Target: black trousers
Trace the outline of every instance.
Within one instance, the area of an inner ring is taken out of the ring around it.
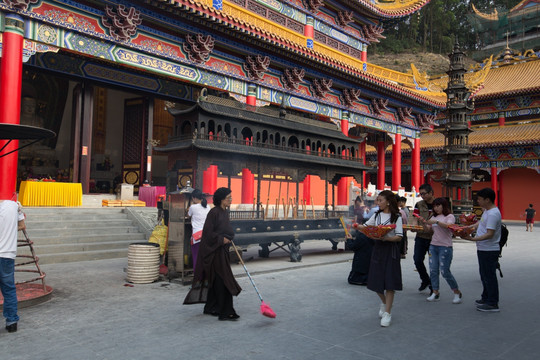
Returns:
[[[499,299],[499,291],[496,273],[499,251],[477,251],[480,275],[483,287],[483,291],[481,297],[484,302],[489,305],[498,305]]]
[[[414,256],[413,254],[414,263],[420,277],[422,284],[431,284],[430,277],[426,269],[424,262],[426,254],[428,253],[431,240],[423,238],[417,236],[415,237]]]
[[[226,317],[231,315],[235,315],[236,313],[233,307],[233,299],[232,295],[225,285],[223,279],[216,273],[212,286],[209,287],[208,292],[207,301],[204,308],[204,313],[218,313],[218,315],[222,317]]]

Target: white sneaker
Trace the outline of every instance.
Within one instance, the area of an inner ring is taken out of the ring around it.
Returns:
[[[462,303],[462,294],[461,292],[458,294],[454,294],[454,297],[452,301],[453,304],[458,304]]]
[[[391,323],[391,314],[384,312],[381,319],[380,324],[383,327],[388,327]]]
[[[432,293],[426,300],[430,302],[435,302],[440,300],[440,295],[435,293]]]
[[[380,305],[379,314],[379,318],[382,318],[384,313],[385,313],[386,309],[386,304],[382,304]]]

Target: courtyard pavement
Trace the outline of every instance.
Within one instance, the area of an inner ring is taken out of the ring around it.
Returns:
[[[397,293],[392,314],[392,326],[380,328],[378,315],[379,301],[377,295],[363,287],[349,285],[346,280],[351,266],[352,252],[330,251],[330,243],[326,241],[309,241],[302,245],[304,257],[302,263],[290,263],[282,250],[271,253],[270,259],[259,259],[255,246],[245,252],[246,264],[265,300],[277,314],[277,319],[266,318],[259,313],[260,302],[241,266],[233,265],[243,291],[235,300],[235,307],[241,318],[235,322],[221,322],[214,317],[202,314],[202,305],[183,306],[182,301],[189,288],[175,283],[163,282],[126,287],[124,270],[128,259],[103,260],[75,263],[44,265],[48,282],[54,289],[52,298],[47,302],[20,310],[19,332],[10,334],[0,327],[0,358],[8,360],[83,359],[307,359],[430,359],[444,360],[483,359],[539,359],[540,315],[536,307],[540,298],[540,228],[533,233],[525,232],[525,226],[512,224],[509,228],[510,238],[501,260],[504,278],[499,279],[501,313],[484,313],[476,311],[474,303],[481,291],[474,243],[455,241],[452,270],[464,295],[462,305],[451,304],[452,294],[445,281],[441,278],[441,302],[430,303],[425,300],[429,293],[416,291],[420,282],[412,261],[412,234],[409,240],[409,254],[402,264],[404,290]]]

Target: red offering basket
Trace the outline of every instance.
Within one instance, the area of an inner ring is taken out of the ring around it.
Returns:
[[[375,226],[371,225],[367,225],[363,227],[358,227],[358,230],[365,234],[367,236],[371,238],[381,238],[383,237],[396,227],[394,223],[390,225],[381,225]]]
[[[450,224],[452,225],[448,225],[448,229],[450,229],[455,236],[461,236],[459,237],[471,235],[475,229],[464,226],[462,226],[455,224]]]
[[[466,215],[467,214],[462,214],[459,216],[460,224],[463,225],[470,225],[475,224],[478,220],[476,214],[472,214]]]

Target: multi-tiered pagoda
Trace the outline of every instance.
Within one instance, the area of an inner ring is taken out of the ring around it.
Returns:
[[[445,90],[447,97],[447,121],[445,125],[443,133],[445,137],[444,153],[446,157],[446,169],[443,175],[444,195],[453,201],[453,209],[455,213],[471,212],[472,208],[471,192],[472,174],[469,165],[471,153],[470,147],[468,141],[468,136],[471,131],[468,122],[467,115],[473,108],[469,102],[470,93],[465,82],[465,74],[467,71],[464,65],[464,60],[465,54],[461,51],[457,41],[453,51],[450,55],[450,67],[448,73],[448,86]]]

